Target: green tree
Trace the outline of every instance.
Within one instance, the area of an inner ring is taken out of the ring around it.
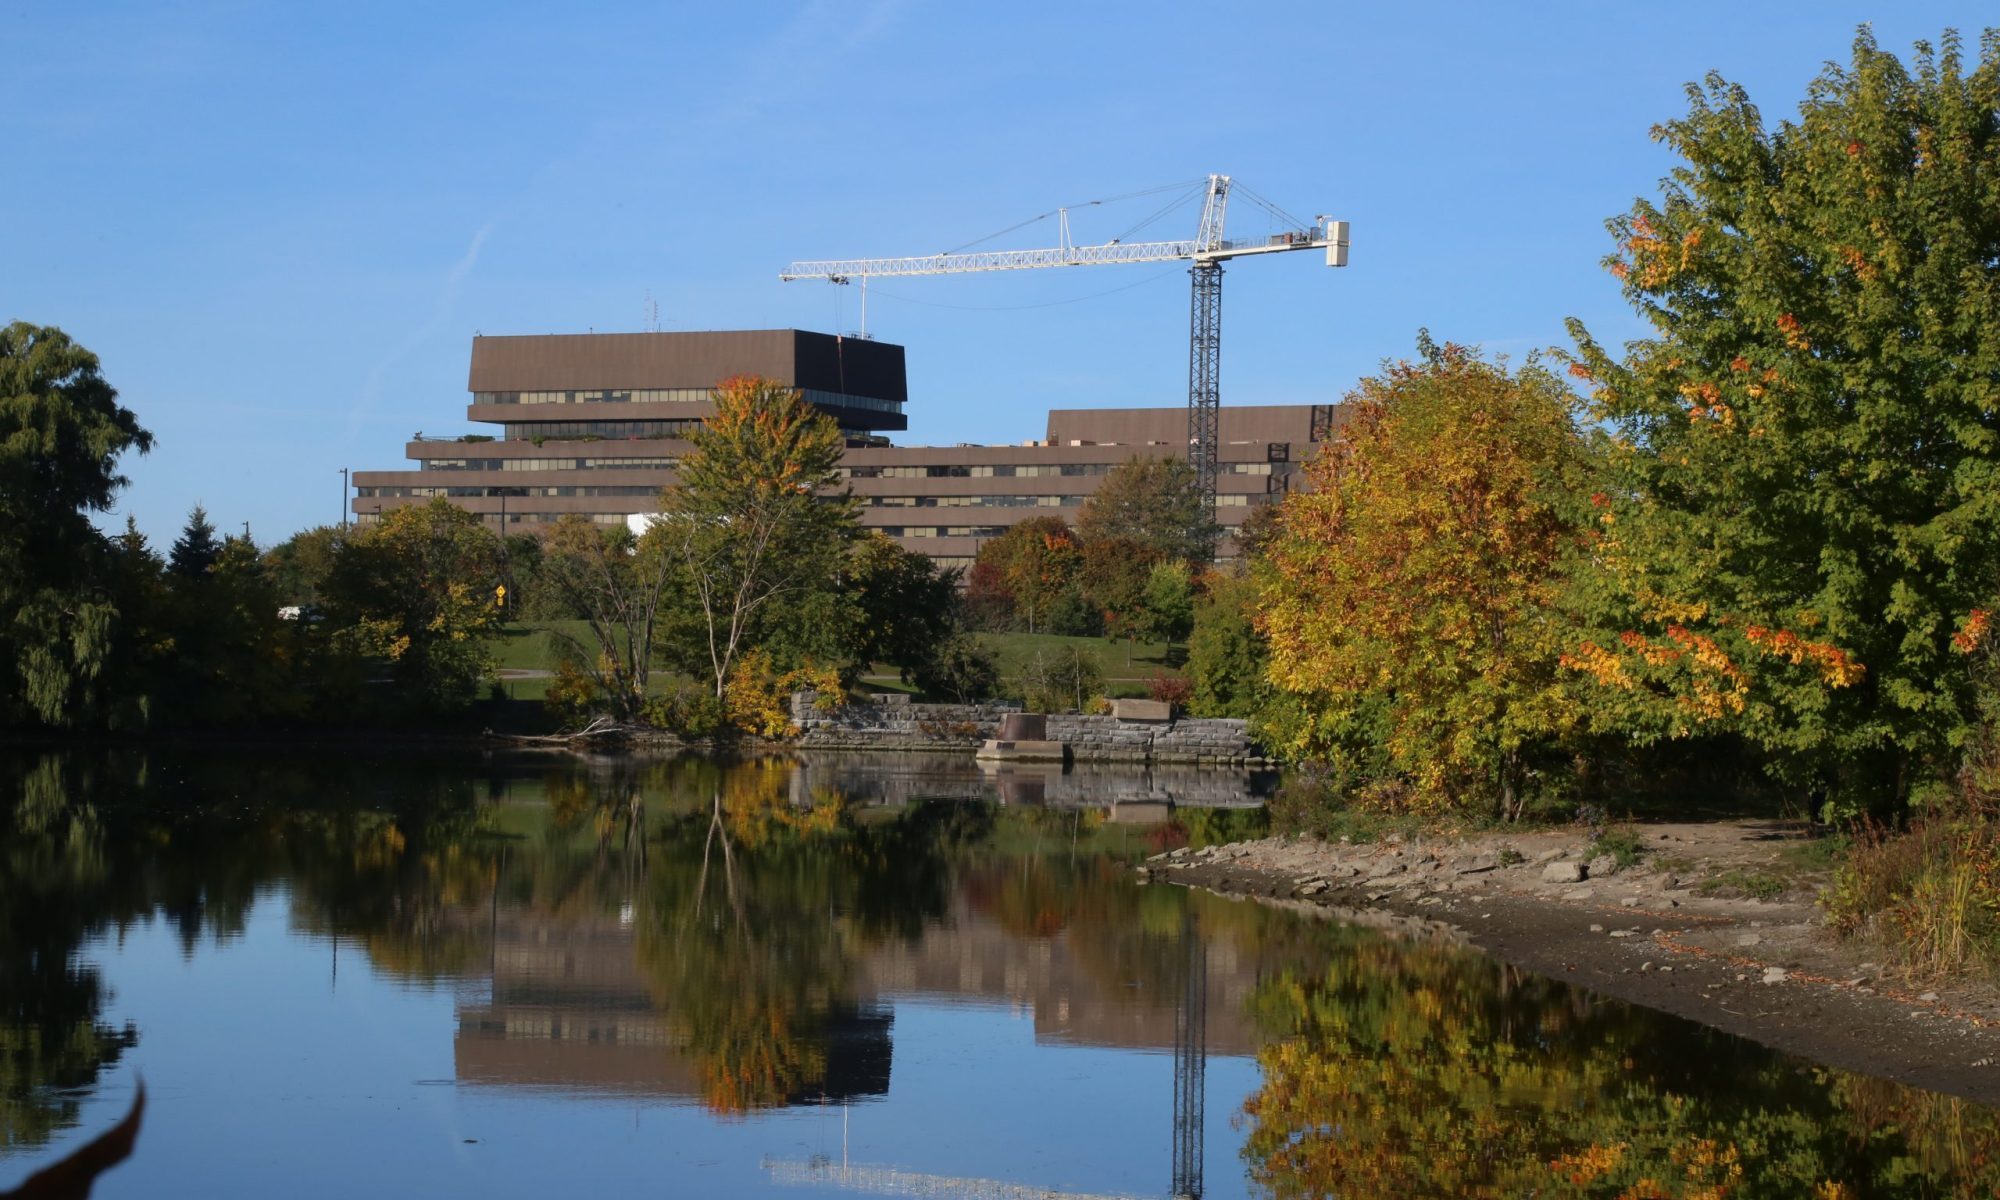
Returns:
[[[1205,592],[1194,608],[1192,632],[1189,637],[1187,672],[1194,689],[1190,709],[1198,717],[1253,718],[1268,692],[1269,649],[1254,623],[1259,594],[1257,582],[1247,575],[1210,574]]]
[[[1111,538],[1128,538],[1149,547],[1160,558],[1206,563],[1212,556],[1219,531],[1210,518],[1194,467],[1182,458],[1134,457],[1109,471],[1081,509],[1077,530],[1086,543]]]
[[[1558,665],[1564,627],[1553,616],[1566,562],[1581,538],[1574,511],[1591,478],[1592,456],[1572,420],[1573,395],[1556,377],[1532,362],[1515,374],[1461,347],[1436,345],[1422,337],[1423,361],[1396,363],[1352,393],[1344,433],[1305,468],[1314,490],[1288,498],[1262,589],[1274,684],[1301,699],[1305,719],[1291,749],[1312,755],[1327,752],[1384,700],[1389,714],[1386,748],[1402,794],[1416,808],[1493,804],[1507,819],[1519,815],[1535,757],[1558,747],[1579,718],[1568,681]]]
[[[768,379],[742,376],[725,382],[711,394],[714,412],[689,438],[693,449],[678,465],[678,483],[662,495],[662,514],[645,537],[662,539],[675,562],[688,621],[671,643],[680,665],[712,680],[717,698],[723,697],[736,659],[755,644],[775,606],[826,588],[857,531],[856,502],[841,486],[838,465],[844,445],[838,424],[806,403],[797,391]]]
[[[557,521],[547,535],[537,570],[537,586],[552,600],[561,616],[583,620],[591,639],[587,642],[557,625],[550,631],[569,652],[574,668],[583,672],[620,720],[637,720],[647,701],[659,624],[677,568],[669,538],[652,531],[636,540],[625,527],[604,528],[583,517],[570,514]]]
[[[469,703],[492,664],[485,639],[499,621],[492,590],[498,573],[497,539],[480,524],[479,518],[439,497],[425,504],[396,508],[343,543],[325,588],[330,621],[350,648],[387,663],[405,705],[443,711]]]
[[[1156,564],[1148,574],[1137,630],[1141,637],[1170,644],[1186,640],[1192,629],[1194,618],[1195,592],[1192,573],[1186,560],[1170,560]]]
[[[349,531],[338,526],[320,526],[300,531],[266,551],[262,559],[281,606],[315,607],[321,603],[321,594],[341,547],[349,535]]]
[[[1845,66],[1829,65],[1811,87],[1797,119],[1769,128],[1742,88],[1714,75],[1689,89],[1690,113],[1655,132],[1680,159],[1659,196],[1609,223],[1619,249],[1606,263],[1654,334],[1615,357],[1574,320],[1575,374],[1592,384],[1593,418],[1615,430],[1617,483],[1603,497],[1601,563],[1583,598],[1597,630],[1573,660],[1605,686],[1594,707],[1641,736],[1680,736],[1704,725],[1740,730],[1772,752],[1781,775],[1840,808],[1898,802],[1950,771],[1970,723],[1971,670],[1951,646],[2000,579],[2000,140],[2000,34],[1986,34],[1976,67],[1965,62],[1957,34],[1917,47],[1913,69],[1881,50],[1864,27]]]
[[[151,438],[101,375],[97,358],[58,329],[17,322],[0,330],[0,720],[72,727],[93,724],[107,716],[105,668],[115,655],[118,614],[104,591],[106,541],[91,524],[87,514],[108,511],[123,479],[116,462],[126,450],[149,451]]]
[[[181,535],[172,546],[168,561],[168,568],[174,575],[184,579],[199,579],[212,567],[221,552],[221,544],[203,506],[197,504],[191,509]]]

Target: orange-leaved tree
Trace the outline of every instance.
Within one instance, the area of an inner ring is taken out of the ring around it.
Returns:
[[[1365,380],[1349,398],[1350,419],[1341,436],[1306,467],[1313,489],[1287,499],[1262,579],[1262,624],[1270,639],[1272,683],[1295,697],[1299,723],[1288,735],[1297,753],[1368,760],[1376,777],[1365,794],[1393,804],[1429,810],[1489,803],[1510,820],[1521,813],[1537,764],[1574,729],[1579,714],[1558,663],[1562,642],[1556,608],[1566,559],[1579,541],[1575,500],[1592,472],[1591,446],[1573,421],[1573,393],[1532,360],[1519,372],[1420,334],[1421,361],[1392,363],[1382,377]]]
[[[662,541],[677,562],[686,596],[686,627],[665,639],[682,667],[709,675],[718,699],[724,697],[737,657],[753,645],[776,604],[829,584],[857,530],[855,500],[840,485],[838,466],[844,445],[838,424],[806,403],[797,390],[759,377],[736,377],[712,391],[713,414],[689,438],[694,450],[678,465],[678,483],[661,495],[661,515],[643,538]]]

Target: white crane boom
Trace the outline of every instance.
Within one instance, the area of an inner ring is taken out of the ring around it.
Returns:
[[[1325,248],[1327,266],[1342,267],[1348,265],[1349,223],[1322,216],[1314,225],[1294,228],[1260,239],[1229,241],[1224,236],[1224,224],[1232,180],[1226,175],[1208,176],[1199,226],[1193,239],[1126,243],[1118,240],[1078,247],[1068,237],[1068,209],[1059,210],[1060,246],[1035,249],[952,252],[923,256],[792,262],[780,275],[780,280],[821,279],[840,284],[861,279],[865,335],[866,281],[871,278],[920,276],[1058,267],[1190,261],[1194,287],[1190,344],[1189,455],[1213,527],[1219,429],[1220,288],[1223,261],[1271,253]]]

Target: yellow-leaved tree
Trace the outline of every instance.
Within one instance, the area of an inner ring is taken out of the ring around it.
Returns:
[[[1588,494],[1592,449],[1572,418],[1576,399],[1564,383],[1532,360],[1518,371],[1420,334],[1421,361],[1395,363],[1348,396],[1350,416],[1341,436],[1305,468],[1314,490],[1288,499],[1261,578],[1261,622],[1271,646],[1271,681],[1294,699],[1295,726],[1286,733],[1295,752],[1338,760],[1362,783],[1353,800],[1422,810],[1491,805],[1508,820],[1520,815],[1540,763],[1556,752],[1577,723],[1576,706],[1557,662],[1562,649],[1556,606],[1564,559],[1579,543],[1578,496]]]

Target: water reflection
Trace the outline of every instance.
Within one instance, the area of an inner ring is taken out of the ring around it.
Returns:
[[[126,964],[117,947],[163,937],[197,980],[248,953],[257,987],[290,988],[299,945],[325,946],[328,989],[398,980],[406,1000],[374,998],[365,1022],[315,1031],[328,1039],[446,1038],[458,1105],[514,1105],[541,1124],[594,1105],[659,1103],[687,1115],[679,1139],[739,1147],[727,1183],[689,1166],[685,1195],[807,1184],[857,1190],[1023,1185],[1083,1194],[1603,1196],[1989,1194],[2000,1179],[1992,1111],[1803,1064],[1693,1026],[1498,966],[1441,941],[1399,938],[1264,906],[1133,883],[1125,864],[1166,844],[1232,839],[1258,830],[1260,779],[1103,773],[989,775],[953,760],[676,761],[499,759],[374,762],[151,754],[1,763],[0,1156],[58,1144],[105,1070],[203,1018],[201,1010],[134,1010],[135,1029],[106,1017]],[[881,1152],[850,1163],[754,1132],[835,1109],[854,1117]],[[265,1103],[246,1081],[177,1082],[179,1102],[220,1112]],[[614,1138],[615,1121],[581,1131],[601,1172],[637,1169],[645,1148]],[[574,1171],[518,1162],[498,1192],[574,1185]],[[293,1167],[380,1189],[332,1149]],[[1103,1086],[1115,1107],[1037,1125]],[[284,918],[275,941],[255,915],[275,904]],[[1004,1039],[1024,1022],[1035,1056]],[[236,1160],[223,1151],[205,1169],[226,1174]]]

